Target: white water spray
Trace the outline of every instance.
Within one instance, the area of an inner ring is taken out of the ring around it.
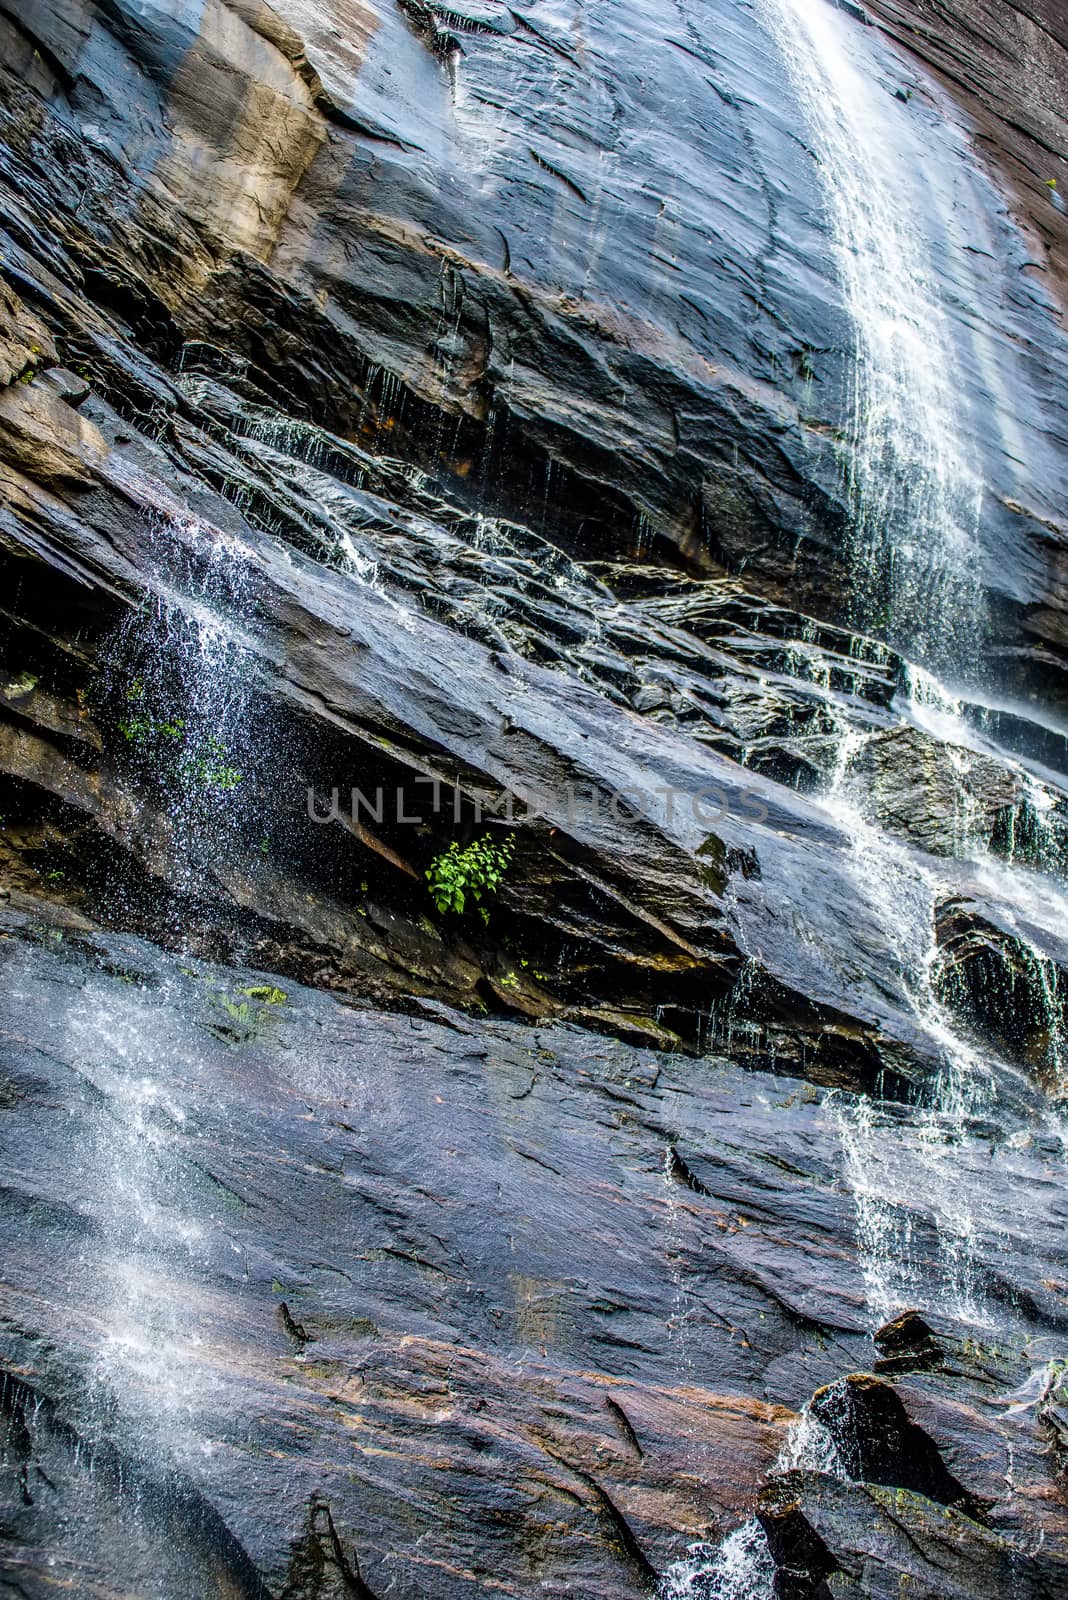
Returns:
[[[702,1542],[690,1547],[685,1558],[669,1566],[660,1583],[657,1600],[772,1600],[776,1565],[761,1524],[753,1517],[734,1530],[718,1546]],[[818,1471],[846,1481],[847,1474],[831,1434],[805,1407],[791,1425],[771,1472]]]
[[[847,471],[854,578],[863,622],[927,664],[959,669],[972,659],[985,624],[977,545],[982,488],[966,447],[969,429],[950,329],[936,283],[931,242],[922,220],[933,213],[952,240],[953,222],[925,174],[925,149],[911,109],[894,98],[864,29],[826,0],[765,0],[766,11],[805,119],[819,173],[843,299],[856,339],[849,398]]]

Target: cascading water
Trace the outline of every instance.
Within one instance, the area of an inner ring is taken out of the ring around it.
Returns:
[[[866,29],[828,0],[766,0],[767,15],[813,142],[845,306],[854,334],[846,467],[851,509],[850,552],[861,617],[922,665],[906,671],[904,716],[924,726],[934,713],[940,737],[965,743],[961,711],[930,674],[932,667],[962,681],[974,675],[985,627],[978,532],[982,500],[979,475],[969,463],[973,423],[958,378],[953,336],[934,272],[934,240],[923,219],[938,218],[941,250],[966,251],[937,191],[904,89],[893,95]],[[863,787],[852,778],[851,762],[866,738],[843,725],[837,759],[823,801],[851,841],[855,885],[881,921],[910,1008],[943,1065],[928,1091],[928,1120],[914,1160],[891,1155],[867,1105],[842,1113],[843,1145],[858,1204],[858,1228],[873,1314],[884,1315],[902,1304],[912,1286],[909,1210],[921,1181],[942,1243],[947,1308],[968,1319],[978,1315],[969,1244],[975,1226],[968,1200],[946,1178],[941,1161],[993,1093],[983,1056],[962,1036],[936,991],[935,914],[941,887],[936,869],[871,822]],[[972,820],[959,808],[954,822],[960,855],[974,852]]]
[[[213,1452],[198,1422],[220,1390],[204,1325],[203,1283],[220,1240],[191,1214],[203,1175],[181,1146],[196,1130],[198,1107],[174,1087],[176,1058],[196,1062],[198,1039],[167,1035],[167,998],[133,972],[120,1002],[112,986],[87,978],[66,1020],[67,1045],[86,1086],[86,1126],[77,1181],[94,1200],[97,1229],[88,1235],[77,1268],[91,1278],[106,1331],[82,1380],[86,1436],[118,1459],[142,1462],[169,1483],[193,1483]],[[106,650],[100,717],[111,730],[149,862],[163,851],[177,895],[168,907],[149,891],[154,930],[181,952],[194,943],[187,907],[212,896],[212,878],[255,869],[254,771],[267,752],[254,726],[253,693],[242,636],[254,612],[248,588],[253,553],[241,542],[194,520],[161,517],[155,531],[155,598],[122,622]],[[137,1590],[193,1598],[207,1592],[204,1572],[160,1557],[153,1539],[139,1533],[141,1509],[131,1493],[129,1535],[160,1565],[159,1588]],[[240,997],[219,996],[221,1023],[243,1014]],[[125,903],[116,916],[145,910]]]
[[[976,543],[983,491],[962,444],[969,432],[951,333],[935,283],[931,245],[921,220],[937,203],[922,178],[922,155],[905,106],[890,95],[855,23],[826,0],[766,0],[767,13],[814,146],[844,302],[856,343],[850,370],[846,470],[851,515],[850,540],[859,623],[932,666],[959,669],[982,634],[984,606]]]
[[[134,985],[121,1011],[89,982],[71,1019],[70,1038],[97,1104],[86,1149],[87,1184],[101,1193],[101,1227],[92,1244],[92,1268],[109,1328],[89,1384],[104,1415],[114,1408],[118,1418],[139,1440],[154,1439],[164,1457],[194,1465],[201,1451],[196,1425],[197,1413],[215,1382],[189,1297],[175,1294],[175,1280],[188,1284],[203,1266],[211,1247],[202,1226],[184,1215],[184,1184],[189,1181],[174,1145],[188,1119],[190,1109],[177,1101],[173,1087],[172,1042],[158,1037],[156,1005]]]
[[[266,755],[264,729],[256,722],[248,653],[242,633],[253,624],[254,603],[250,590],[253,561],[251,551],[239,540],[189,518],[159,518],[155,541],[158,559],[154,599],[124,620],[107,647],[103,712],[114,729],[135,801],[143,813],[148,855],[163,851],[176,888],[191,899],[210,897],[214,878],[241,869],[248,852],[241,834],[255,828],[255,771]],[[183,911],[176,909],[166,933],[180,949],[187,937]]]
[[[684,1559],[670,1566],[660,1585],[659,1600],[767,1600],[773,1593],[776,1565],[760,1522],[754,1517],[738,1527],[716,1548],[703,1543],[693,1546]],[[847,1475],[830,1432],[805,1408],[791,1425],[772,1472],[815,1470],[844,1479]]]

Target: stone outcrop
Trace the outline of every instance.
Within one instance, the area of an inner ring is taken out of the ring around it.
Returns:
[[[949,746],[914,727],[893,728],[870,739],[851,764],[851,779],[862,793],[865,810],[882,827],[931,854],[952,857],[972,846],[990,847],[1001,823],[1013,814],[1021,798],[1020,775],[996,759]]]

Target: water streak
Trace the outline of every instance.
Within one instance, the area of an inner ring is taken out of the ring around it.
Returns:
[[[929,666],[962,669],[974,656],[985,627],[983,594],[976,556],[982,487],[965,443],[970,434],[950,325],[940,300],[930,239],[922,223],[940,203],[924,176],[924,155],[907,107],[892,97],[864,28],[826,0],[765,0],[767,13],[806,122],[818,168],[842,294],[856,344],[849,378],[847,476],[858,621]]]

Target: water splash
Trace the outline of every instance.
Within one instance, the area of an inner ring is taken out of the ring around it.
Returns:
[[[801,1471],[818,1472],[846,1482],[848,1475],[831,1431],[812,1414],[808,1403],[791,1425],[775,1465],[774,1472]],[[845,1396],[845,1386],[841,1384],[841,1394]]]
[[[703,1542],[692,1546],[684,1559],[672,1565],[664,1575],[658,1593],[658,1600],[772,1600],[776,1567],[762,1527],[756,1519],[751,1519],[729,1534],[718,1547]]]
[[[691,1546],[684,1558],[670,1566],[661,1579],[657,1600],[773,1600],[777,1568],[760,1521],[752,1517],[716,1545],[704,1541]],[[770,1475],[796,1470],[821,1472],[845,1481],[848,1477],[830,1431],[805,1407],[791,1425]]]

